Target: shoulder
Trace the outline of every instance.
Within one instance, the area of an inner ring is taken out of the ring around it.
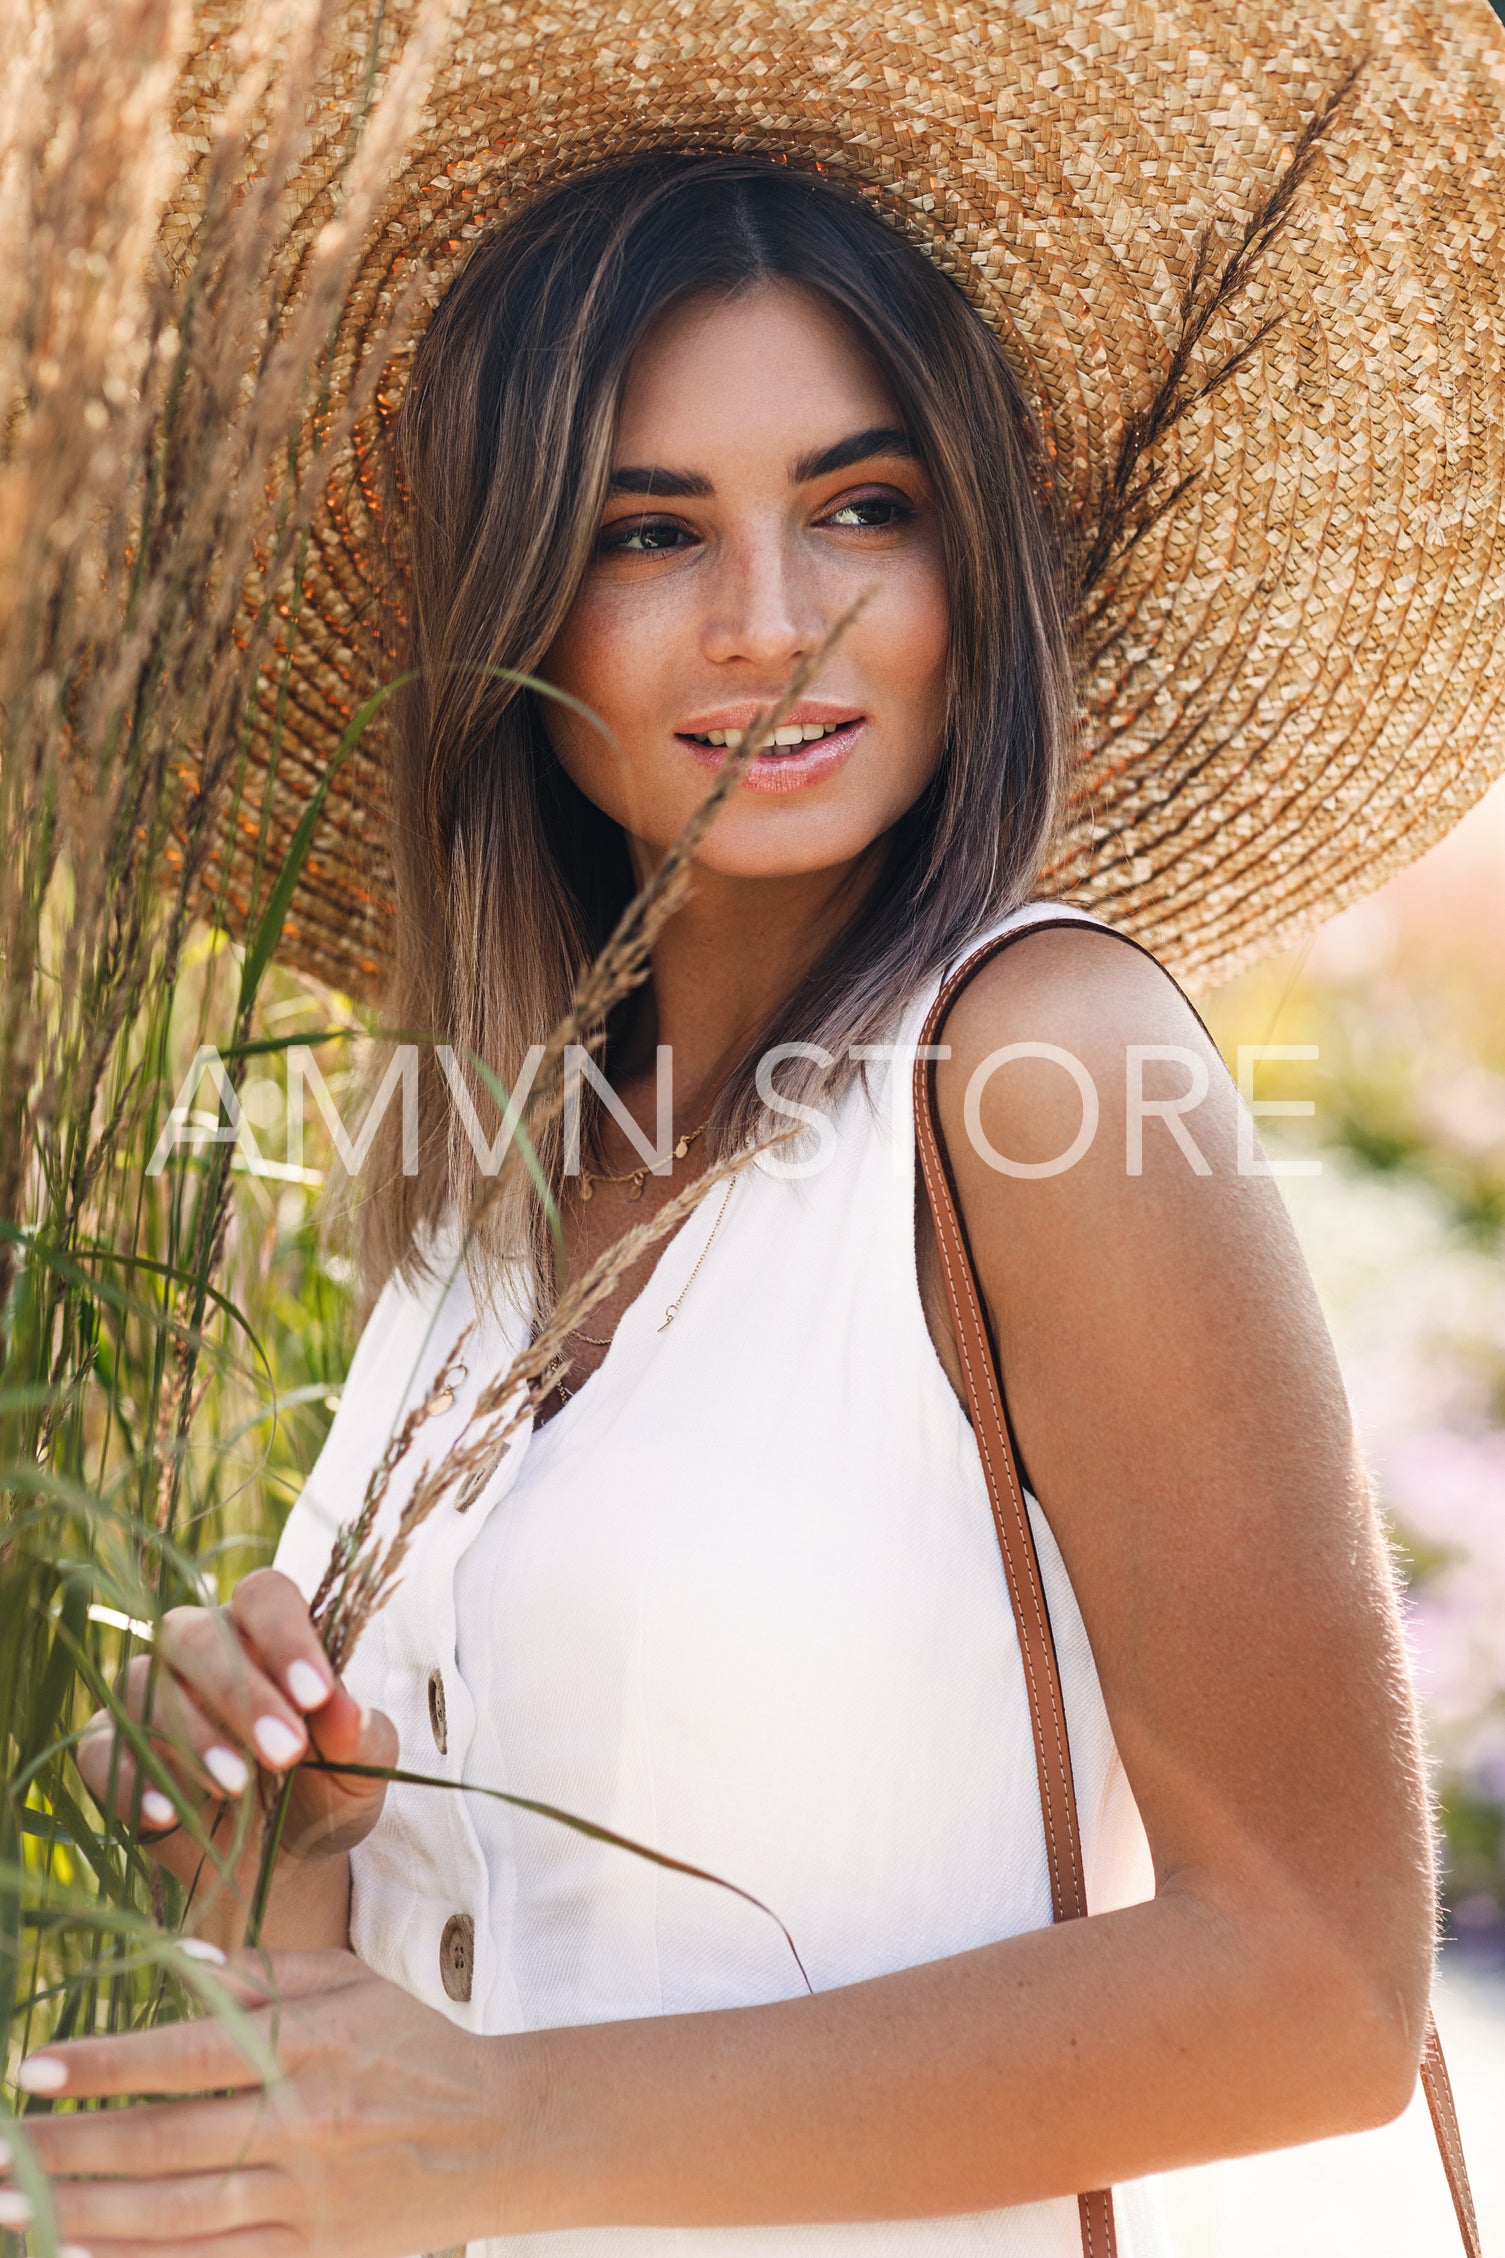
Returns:
[[[1204,1347],[1230,1322],[1245,1330],[1296,1324],[1316,1356],[1322,1321],[1285,1203],[1263,1164],[1231,1076],[1189,1002],[1155,960],[1112,934],[1084,925],[1029,932],[982,968],[958,996],[937,1037],[951,1052],[937,1066],[937,1117],[983,1295],[1005,1356],[1026,1368],[1037,1344],[1077,1342],[1071,1364],[1136,1372],[1135,1386],[1151,1384],[1142,1359],[1189,1323]]]
[[[962,1150],[988,1163],[995,1178],[1014,1173],[996,1162],[1001,1154],[1026,1171],[1044,1167],[1092,1130],[1081,1158],[1097,1157],[1078,1189],[1109,1174],[1103,1163],[1111,1146],[1122,1163],[1137,1121],[1164,1120],[1166,1107],[1183,1106],[1173,1116],[1197,1142],[1232,1160],[1238,1101],[1219,1054],[1186,997],[1153,957],[1101,925],[1073,923],[1024,931],[969,978],[946,1014],[936,1038],[950,1053],[937,1066],[939,1122],[963,1178]],[[1159,1139],[1137,1138],[1145,1156],[1163,1146],[1186,1162],[1184,1142],[1167,1130]]]
[[[1027,925],[1007,936],[962,988],[947,1015],[949,1027],[1027,1007],[1091,1018],[1107,1010],[1172,997],[1193,1026],[1196,1018],[1169,974],[1145,948],[1101,922],[1073,919],[1069,922]]]

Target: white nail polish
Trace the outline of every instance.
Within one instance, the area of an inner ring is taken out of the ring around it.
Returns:
[[[148,1788],[143,1791],[141,1802],[142,1816],[154,1825],[163,1826],[174,1823],[178,1817],[175,1807],[168,1797],[154,1788]]]
[[[259,1755],[268,1767],[275,1770],[284,1770],[297,1761],[303,1750],[303,1740],[283,1720],[268,1716],[257,1720],[253,1730],[253,1738]]]
[[[0,2189],[0,2227],[11,2229],[24,2229],[32,2224],[34,2215],[32,2206],[26,2197],[15,2189]]]
[[[67,2083],[67,2068],[60,2060],[45,2054],[38,2054],[28,2058],[21,2063],[16,2075],[16,2083],[22,2091],[40,2095],[50,2095],[62,2091]]]
[[[308,1712],[319,1708],[329,1699],[332,1688],[316,1668],[300,1657],[289,1665],[286,1676],[287,1687],[292,1698],[301,1710]]]
[[[92,2258],[92,2254],[86,2247],[73,2243],[66,2243],[59,2246],[58,2258]]]
[[[249,1784],[249,1771],[244,1761],[238,1753],[222,1745],[214,1745],[205,1751],[202,1760],[205,1768],[220,1787],[230,1796],[240,1796]]]
[[[190,1936],[177,1939],[177,1949],[184,1956],[193,1960],[217,1966],[225,1965],[226,1955],[220,1948],[208,1940]]]

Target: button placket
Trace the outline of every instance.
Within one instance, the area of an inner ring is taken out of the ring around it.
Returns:
[[[531,1438],[531,1421],[511,1438],[511,1448],[487,1471],[486,1496],[467,1513],[456,1500],[432,1519],[415,1550],[396,1600],[387,1613],[388,1631],[405,1674],[404,1744],[425,1714],[445,1774],[461,1780],[473,1726],[473,1702],[458,1669],[456,1602],[464,1557],[516,1475]],[[432,1996],[436,1953],[440,1984],[457,2022],[477,2029],[496,1978],[496,1952],[490,1932],[490,1877],[464,1793],[429,1798],[420,1862],[433,1891],[425,1888],[427,1918],[414,1925],[411,1989]],[[470,1903],[474,1911],[445,1913],[445,1898]],[[455,1418],[466,1412],[466,1396],[456,1396]],[[444,1919],[436,1948],[432,1922]]]

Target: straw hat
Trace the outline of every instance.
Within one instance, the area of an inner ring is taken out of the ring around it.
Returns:
[[[335,358],[344,385],[399,282],[420,262],[430,303],[512,201],[543,182],[644,147],[766,149],[840,170],[948,271],[1001,336],[1033,398],[1089,544],[1127,485],[1132,508],[1087,607],[1083,640],[1083,741],[1066,838],[1046,884],[1138,936],[1195,990],[1297,937],[1440,837],[1505,765],[1505,233],[1505,31],[1478,0],[848,0],[461,0],[425,113],[370,236]],[[368,428],[316,522],[274,793],[272,848],[286,840],[339,733],[384,664],[375,585]],[[286,955],[356,993],[378,990],[388,941],[379,764],[362,752],[339,775],[285,933]],[[1220,278],[1279,190],[1315,121],[1322,130],[1280,229],[1250,260],[1246,285],[1197,332]],[[357,100],[376,0],[347,0],[334,111]],[[1169,381],[1180,410],[1124,475],[1125,451]],[[385,54],[415,20],[415,0],[385,0]],[[390,415],[402,367],[389,370],[372,416]],[[309,159],[311,227],[329,144]]]

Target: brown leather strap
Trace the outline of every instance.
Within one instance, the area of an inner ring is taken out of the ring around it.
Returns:
[[[936,1123],[933,1062],[924,1056],[958,991],[979,966],[1016,936],[1005,935],[974,953],[946,982],[928,1016],[915,1069],[914,1112],[918,1157],[944,1273],[948,1303],[1020,1644],[1034,1743],[1054,1920],[1084,1917],[1087,1911],[1079,1829],[1060,1676],[1038,1558],[1014,1458],[996,1362],[948,1164]],[[1111,2188],[1081,2193],[1078,2200],[1084,2258],[1116,2258],[1117,2241]]]
[[[935,1062],[925,1056],[958,993],[983,965],[1025,934],[1085,922],[1058,914],[1033,920],[980,945],[944,983],[925,1021],[914,1071],[914,1124],[921,1177],[939,1249],[952,1325],[1018,1632],[1033,1734],[1054,1920],[1083,1917],[1087,1911],[1078,1820],[1059,1670],[1039,1562],[1015,1461],[998,1368],[944,1144],[938,1129],[934,1092]],[[1468,2258],[1482,2256],[1451,2089],[1434,2021],[1429,2018],[1421,2077]],[[1084,2258],[1116,2258],[1117,2245],[1111,2188],[1078,2196]],[[1094,922],[1092,929],[1105,932],[1159,961],[1128,936]]]
[[[1467,2258],[1482,2258],[1482,2248],[1449,2075],[1434,2019],[1429,2018],[1420,2074]]]

